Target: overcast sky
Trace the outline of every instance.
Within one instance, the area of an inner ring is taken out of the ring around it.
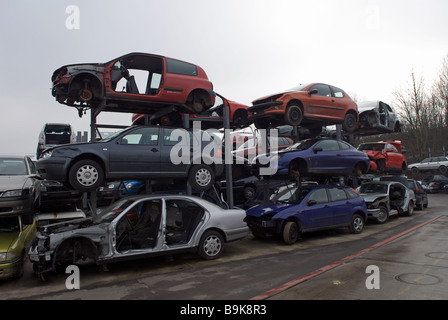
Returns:
[[[54,70],[65,64],[107,61],[130,52],[154,53],[195,63],[205,70],[216,91],[229,99],[249,105],[257,98],[309,82],[325,82],[341,88],[359,100],[381,100],[392,103],[393,92],[406,85],[413,71],[430,83],[438,72],[443,58],[448,54],[448,18],[448,0],[415,1],[333,0],[306,1],[296,0],[131,0],[124,1],[110,0],[0,0],[0,153],[35,154],[39,133],[44,124],[50,122],[70,123],[76,131],[89,131],[90,113],[79,119],[76,109],[57,103],[51,95],[51,76]],[[131,114],[101,113],[97,123],[131,125]],[[75,26],[73,12],[66,9],[72,5],[79,9],[79,28],[66,28]]]

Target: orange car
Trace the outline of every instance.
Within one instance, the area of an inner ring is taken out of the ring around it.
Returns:
[[[270,126],[276,126],[285,124],[295,126],[302,126],[310,128],[338,124],[342,124],[343,130],[347,132],[352,132],[356,129],[358,117],[358,111],[356,103],[342,90],[333,86],[320,83],[311,83],[296,87],[286,92],[261,98],[253,101],[253,105],[249,109],[252,114],[252,119],[256,127],[265,129]]]

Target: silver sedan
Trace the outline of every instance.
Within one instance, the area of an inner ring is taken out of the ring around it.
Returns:
[[[72,264],[84,264],[89,261],[95,263],[100,264],[127,259],[134,259],[164,253],[169,254],[187,251],[197,252],[203,259],[215,259],[220,257],[224,248],[224,243],[244,238],[248,233],[249,229],[244,221],[245,211],[240,209],[224,209],[198,197],[179,195],[153,195],[129,197],[118,201],[92,218],[74,220],[45,226],[40,229],[30,249],[30,259],[36,272],[39,276],[49,271],[55,271],[57,267]]]

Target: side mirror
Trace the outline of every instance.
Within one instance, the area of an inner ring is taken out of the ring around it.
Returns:
[[[308,94],[310,95],[319,93],[318,92],[318,90],[316,89],[312,89],[308,90]]]
[[[323,151],[324,150],[320,147],[316,147],[318,148],[314,148],[313,151],[315,153]]]
[[[307,206],[312,206],[317,204],[317,201],[315,200],[310,200],[307,202]]]

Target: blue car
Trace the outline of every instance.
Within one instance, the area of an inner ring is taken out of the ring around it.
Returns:
[[[255,237],[268,237],[278,235],[282,236],[285,244],[294,244],[299,238],[301,233],[313,231],[343,227],[348,227],[351,233],[361,233],[368,215],[365,201],[356,191],[349,187],[326,185],[299,186],[286,186],[270,198],[271,203],[258,205],[247,210],[245,220]]]
[[[276,171],[276,175],[287,175],[295,178],[305,176],[335,176],[354,175],[358,176],[367,172],[370,166],[370,161],[366,153],[360,151],[344,141],[335,139],[325,138],[313,138],[296,143],[285,149],[269,155],[262,155],[255,158],[253,162],[253,168],[256,172],[260,167],[269,167],[272,172]],[[277,161],[273,161],[273,157],[277,157]]]

